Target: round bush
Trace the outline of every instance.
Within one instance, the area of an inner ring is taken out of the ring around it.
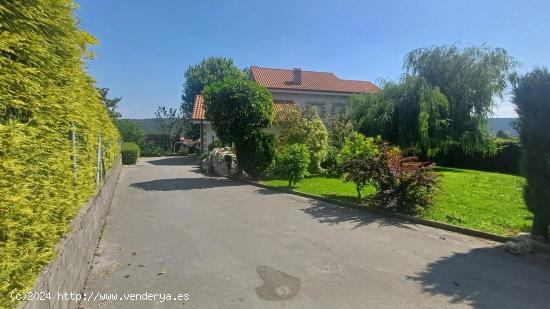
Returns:
[[[122,163],[126,165],[135,165],[139,156],[140,150],[137,144],[131,142],[127,142],[123,144],[123,145],[121,153],[122,153]]]
[[[276,156],[276,173],[289,180],[289,187],[304,179],[305,177],[309,175],[308,168],[310,164],[310,156],[308,147],[303,144],[292,144],[283,148]]]

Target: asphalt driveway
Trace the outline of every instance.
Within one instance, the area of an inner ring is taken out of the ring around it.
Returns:
[[[395,308],[481,307],[486,308],[548,308],[550,304],[550,257],[538,254],[517,256],[506,253],[493,242],[423,226],[377,217],[368,213],[259,188],[223,178],[207,177],[199,173],[194,158],[170,157],[140,160],[137,166],[124,167],[84,293],[88,299],[80,304],[85,308]]]

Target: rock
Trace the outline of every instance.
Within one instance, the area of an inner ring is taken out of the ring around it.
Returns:
[[[512,241],[515,242],[531,241],[531,237],[529,233],[525,233],[524,232],[516,234],[516,236],[512,237]]]
[[[209,154],[208,158],[204,159],[201,165],[203,171],[219,176],[228,177],[237,175],[238,170],[237,167],[237,162],[236,155],[232,153],[230,148],[226,147],[227,148],[216,148],[212,150]]]
[[[201,170],[206,173],[208,174],[212,173],[211,169],[210,160],[209,158],[203,158],[201,162]]]
[[[528,253],[533,251],[533,247],[530,240],[527,237],[527,240],[524,239],[520,241],[507,241],[504,245],[504,249],[508,252],[515,254],[523,254]]]

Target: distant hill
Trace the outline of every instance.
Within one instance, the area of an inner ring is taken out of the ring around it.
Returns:
[[[132,121],[138,124],[138,125],[145,134],[163,134],[158,126],[157,120],[153,118],[148,118],[150,119],[126,119]]]
[[[515,118],[490,118],[489,121],[489,125],[490,131],[495,135],[497,131],[501,130],[505,132],[507,134],[511,136],[517,136],[518,134],[513,125],[513,122],[517,119]]]
[[[517,118],[489,118],[489,127],[490,131],[495,135],[497,131],[501,130],[511,136],[515,136],[519,135],[513,126],[513,121]],[[160,134],[162,133],[159,127],[158,128],[157,120],[153,118],[147,119],[130,119],[138,124],[143,131],[147,134]]]

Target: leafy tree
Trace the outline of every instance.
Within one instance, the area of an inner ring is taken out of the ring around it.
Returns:
[[[222,81],[227,78],[242,79],[248,78],[244,71],[236,67],[232,59],[220,57],[210,57],[203,60],[198,64],[190,66],[184,74],[185,78],[184,88],[182,98],[182,104],[181,108],[185,117],[189,118],[192,113],[195,96],[201,94],[204,88],[208,85]]]
[[[290,187],[298,182],[302,181],[305,177],[309,175],[308,168],[310,165],[310,157],[309,159],[310,152],[305,144],[292,144],[283,147],[276,155],[275,164],[275,172],[288,180],[288,186]]]
[[[275,155],[275,139],[274,135],[261,132],[257,132],[250,137],[241,142],[236,145],[237,158],[239,166],[253,179],[256,180],[260,178],[264,172],[271,164]]]
[[[538,68],[519,78],[514,85],[514,95],[513,102],[519,117],[517,124],[520,139],[523,149],[521,160],[521,170],[527,181],[524,191],[524,198],[528,208],[534,215],[532,230],[532,234],[548,239],[549,234],[548,227],[550,223],[550,126],[549,120],[550,116],[550,72],[546,69]]]
[[[175,108],[167,108],[164,106],[159,106],[155,112],[155,117],[157,121],[158,126],[163,133],[169,135],[172,143],[171,147],[173,152],[175,152],[175,143],[183,133],[187,122],[183,117],[181,111]]]
[[[110,118],[115,120],[121,117],[121,114],[117,110],[118,105],[122,98],[120,97],[108,98],[108,96],[109,88],[96,88],[99,94],[99,95],[101,101],[106,107],[108,111]]]
[[[480,47],[471,47],[462,49],[452,45],[417,49],[407,54],[404,66],[408,73],[415,77],[422,78],[431,87],[438,88],[447,99],[449,106],[450,118],[448,135],[452,142],[459,145],[467,153],[479,150],[491,152],[494,148],[491,144],[487,128],[487,119],[496,103],[493,99],[498,96],[502,97],[507,87],[507,79],[515,63],[505,50],[500,48],[492,49],[484,46]]]
[[[377,142],[381,139],[377,138],[367,137],[360,133],[355,133],[345,139],[343,146],[337,157],[338,164],[342,167],[343,172],[345,173],[344,180],[347,182],[354,182],[357,194],[357,198],[361,200],[361,193],[365,186],[372,182],[374,177],[372,165],[373,160],[378,154]]]
[[[133,142],[139,145],[143,144],[145,139],[145,135],[144,133],[136,122],[129,119],[120,119],[116,121],[117,127],[124,142]]]
[[[225,79],[224,81],[215,83],[207,86],[203,92],[204,100],[206,107],[206,118],[210,121],[219,139],[225,144],[237,144],[249,138],[264,128],[268,127],[271,123],[273,115],[273,102],[271,94],[266,88],[250,80],[238,79]]]
[[[358,95],[350,98],[350,104],[352,108],[352,114],[357,124],[359,131],[366,135],[373,136],[381,135],[385,139],[398,145],[404,149],[419,153],[429,157],[434,155],[441,151],[446,151],[451,143],[449,136],[449,126],[450,118],[448,101],[438,88],[430,86],[422,77],[416,77],[406,74],[399,83],[387,82],[379,93]]]
[[[319,116],[312,109],[308,108],[302,111],[297,108],[289,111],[284,117],[280,117],[275,120],[277,126],[280,130],[280,134],[278,138],[278,145],[282,147],[293,144],[302,144],[306,145],[310,153],[310,161],[309,172],[314,173],[319,172],[321,163],[326,156],[328,151],[328,133],[324,124]]]

